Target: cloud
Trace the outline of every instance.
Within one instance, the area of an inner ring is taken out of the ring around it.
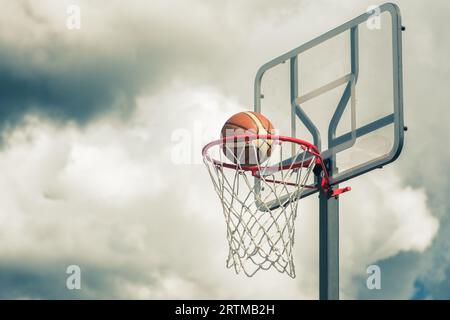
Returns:
[[[81,8],[81,30],[71,31],[66,28],[66,7],[72,2],[48,0],[39,3],[23,0],[6,4],[0,16],[0,85],[4,89],[0,99],[0,128],[18,125],[25,114],[34,113],[63,123],[72,121],[83,124],[106,113],[116,113],[120,116],[128,116],[135,108],[135,99],[143,93],[155,93],[175,79],[222,87],[226,93],[240,98],[247,105],[251,104],[251,81],[257,68],[271,57],[296,45],[314,34],[309,30],[303,30],[300,38],[278,37],[277,34],[292,33],[298,21],[291,12],[301,13],[304,18],[313,21],[317,8],[308,6],[306,2],[284,1],[274,6],[268,1],[249,2],[245,5],[234,3],[223,4],[206,1],[196,1],[176,2],[176,10],[166,1],[154,1],[151,6],[143,6],[143,2],[135,1],[124,3],[119,1],[97,2],[78,1]],[[328,19],[326,26],[336,19]],[[253,48],[258,48],[258,55]]]
[[[209,123],[197,138],[200,142],[192,144],[193,154],[200,154],[198,147],[215,134],[208,128],[217,128],[229,115],[241,109],[238,103],[221,95],[215,88],[188,86],[178,83],[157,95],[139,98],[135,116],[125,123],[111,117],[92,122],[83,129],[73,126],[59,127],[44,119],[29,116],[23,125],[9,132],[6,138],[7,143],[0,157],[3,178],[0,184],[2,244],[0,251],[7,280],[14,276],[10,267],[25,263],[29,266],[16,276],[25,279],[24,285],[5,281],[5,288],[15,285],[14,297],[55,298],[60,292],[61,280],[51,282],[49,292],[30,287],[41,285],[47,278],[62,279],[66,265],[77,264],[82,267],[86,290],[68,297],[103,298],[110,297],[137,298],[315,298],[317,294],[317,218],[314,198],[302,203],[297,232],[297,281],[276,273],[262,273],[253,279],[238,276],[224,267],[227,253],[224,223],[219,202],[212,188],[206,171],[201,164],[175,165],[171,159],[171,150],[176,144],[171,138],[171,131],[185,127],[195,137],[194,122]],[[421,251],[429,244],[437,225],[427,208],[421,191],[402,186],[392,171],[390,180],[382,182],[375,178],[356,185],[352,197],[363,198],[368,189],[372,195],[366,202],[366,210],[343,200],[343,242],[344,272],[350,276],[358,273],[361,265],[394,255],[403,250]],[[418,226],[427,227],[426,232],[411,241],[411,234],[417,231]],[[181,111],[185,117],[175,117]],[[181,95],[171,95],[175,90]],[[368,234],[362,230],[374,230]],[[396,193],[395,200],[389,195]],[[400,218],[409,217],[406,222]]]
[[[448,234],[450,226],[450,220],[448,216],[450,205],[446,191],[450,186],[448,162],[450,158],[449,149],[443,147],[443,137],[447,137],[449,133],[449,128],[442,124],[444,119],[448,116],[447,105],[450,98],[448,90],[443,89],[448,86],[450,75],[448,66],[444,61],[443,53],[450,50],[448,42],[442,41],[442,32],[448,28],[448,20],[443,18],[447,12],[444,8],[449,8],[449,3],[444,1],[437,1],[430,7],[419,1],[399,1],[403,12],[403,17],[407,30],[404,37],[405,121],[409,128],[406,134],[406,143],[403,155],[400,159],[401,165],[396,166],[396,170],[404,181],[414,187],[424,189],[428,198],[427,202],[434,215],[439,219],[440,227],[431,247],[418,258],[421,263],[416,264],[418,270],[417,279],[434,300],[448,297],[449,280],[447,271],[450,260],[448,245]],[[437,153],[437,156],[429,156]]]
[[[151,7],[136,1],[125,5],[118,2],[81,3],[83,18],[80,33],[65,30],[65,2],[9,2],[0,15],[0,86],[4,88],[0,103],[4,144],[0,157],[1,178],[0,185],[0,285],[2,297],[23,298],[318,298],[318,210],[315,196],[301,202],[296,237],[296,281],[272,272],[259,274],[253,280],[237,275],[224,267],[227,253],[224,223],[219,202],[199,158],[202,144],[217,136],[220,127],[230,114],[251,108],[254,73],[262,63],[359,13],[369,2],[285,2],[274,5],[267,1],[242,5],[204,1],[177,3],[175,11],[168,1],[153,2]],[[405,87],[407,95],[408,142],[400,164],[383,171],[373,172],[352,182],[353,191],[341,197],[341,231],[342,293],[344,298],[369,297],[361,285],[368,264],[381,263],[387,279],[397,280],[382,296],[408,298],[414,293],[414,279],[422,277],[425,287],[440,283],[432,297],[445,296],[448,261],[439,259],[446,247],[444,216],[447,209],[445,191],[448,156],[443,150],[438,157],[430,157],[440,146],[434,135],[445,136],[446,128],[434,125],[441,122],[445,90],[437,90],[449,81],[445,69],[416,52],[418,44],[407,34],[404,47],[411,53],[405,61]],[[65,266],[78,263],[82,268],[84,289],[80,292],[69,292],[64,288]],[[424,21],[419,33],[425,43],[438,46],[432,30],[424,27],[434,16],[421,16]],[[189,145],[188,164],[173,164],[173,149]],[[439,77],[427,91],[444,94],[423,95],[422,85],[433,77],[427,70],[430,65]],[[407,16],[421,12],[421,5],[405,3]],[[425,278],[422,274],[443,262],[435,279]],[[428,174],[427,167],[439,168],[440,174]],[[186,140],[179,140],[174,132],[187,133]],[[440,112],[429,113],[423,105],[430,105]],[[440,237],[433,242],[439,226]],[[430,55],[445,50],[429,50]],[[406,277],[395,277],[399,271]]]
[[[16,125],[26,113],[36,113],[58,121],[71,120],[82,123],[104,112],[116,111],[126,114],[133,108],[134,103],[133,99],[138,87],[139,79],[131,76],[134,62],[132,58],[125,60],[122,52],[96,47],[82,36],[73,35],[62,25],[56,26],[51,16],[44,16],[43,21],[31,18],[28,11],[43,7],[23,1],[7,5],[8,9],[3,12],[4,24],[8,24],[8,30],[0,33],[1,50],[0,77],[0,84],[3,89],[0,101],[1,126]],[[17,20],[13,22],[6,15],[12,16],[11,12],[17,13]],[[57,8],[64,9],[63,2]]]
[[[74,121],[81,125],[106,113],[117,113],[122,116],[127,116],[135,109],[135,99],[144,89],[147,93],[154,92],[175,78],[190,76],[192,81],[203,78],[210,65],[224,65],[221,61],[232,47],[223,47],[224,43],[211,36],[212,32],[220,33],[220,28],[226,28],[223,23],[214,28],[214,16],[202,2],[178,4],[179,11],[173,11],[162,1],[152,3],[151,10],[141,10],[142,3],[138,2],[124,4],[119,2],[95,3],[81,2],[82,14],[82,28],[78,31],[71,31],[65,28],[67,2],[61,1],[45,1],[38,4],[26,0],[8,4],[1,15],[0,50],[0,85],[3,89],[0,99],[0,126],[15,126],[27,113],[34,113],[61,122]],[[203,27],[213,25],[208,30]],[[184,13],[190,11],[189,16]]]
[[[268,274],[269,282],[253,280],[253,286],[249,287],[246,277],[237,277],[224,266],[226,254],[225,228],[219,203],[211,187],[206,170],[200,165],[174,165],[169,159],[171,144],[167,139],[171,128],[163,127],[159,133],[163,140],[149,139],[145,136],[160,128],[145,127],[153,122],[150,117],[142,118],[142,114],[132,121],[133,125],[124,126],[105,119],[91,124],[82,130],[74,126],[62,129],[47,121],[32,117],[28,118],[25,125],[11,132],[7,139],[8,143],[0,158],[4,178],[0,188],[5,191],[2,195],[1,224],[4,245],[0,250],[4,267],[5,280],[14,277],[23,279],[22,283],[4,282],[4,296],[10,286],[16,286],[11,297],[54,298],[60,294],[61,279],[65,271],[65,264],[79,264],[86,279],[85,291],[71,297],[181,298],[253,297],[258,289],[260,297],[270,297],[275,290],[283,297],[296,297],[299,293],[295,283],[281,276]],[[203,113],[203,117],[223,122],[230,110],[221,111],[210,107],[219,101],[217,93],[210,89],[190,89],[185,90],[183,97],[189,104],[181,106],[187,110],[186,121]],[[155,99],[163,110],[176,103],[180,97],[170,95]],[[29,287],[41,285],[46,281],[50,282],[48,292]],[[15,274],[11,269],[25,262],[29,267]],[[232,102],[218,104],[233,109],[239,108]],[[144,103],[142,113],[151,112],[151,107]],[[174,125],[184,119],[178,118]]]

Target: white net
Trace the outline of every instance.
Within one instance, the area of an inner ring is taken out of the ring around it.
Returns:
[[[227,268],[233,268],[238,273],[242,271],[250,277],[260,270],[267,270],[273,267],[281,273],[287,273],[290,277],[295,278],[295,270],[293,260],[293,249],[298,201],[305,190],[314,188],[314,177],[311,173],[316,163],[316,156],[307,145],[281,140],[281,136],[270,140],[271,151],[269,156],[266,150],[264,156],[257,155],[260,150],[261,142],[259,138],[246,142],[247,148],[234,149],[227,143],[220,142],[208,148],[204,155],[204,161],[208,169],[215,189],[223,205],[223,211],[227,226],[227,238],[229,246],[229,253],[227,261]],[[239,160],[248,158],[248,153],[253,154],[252,159],[258,160],[251,166]],[[258,159],[264,162],[259,163]],[[247,156],[242,155],[247,152]]]

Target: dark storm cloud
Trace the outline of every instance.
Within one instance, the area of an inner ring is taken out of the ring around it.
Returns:
[[[450,300],[450,268],[448,262],[445,266],[445,273],[440,275],[442,279],[427,279],[423,282],[421,281],[419,282],[421,286],[423,291],[427,293],[427,297],[436,300]]]
[[[135,270],[119,268],[115,269],[104,266],[100,268],[95,266],[82,264],[79,266],[81,270],[81,289],[69,290],[66,285],[66,280],[70,275],[66,273],[67,267],[73,263],[69,262],[65,263],[53,261],[44,264],[42,260],[39,264],[12,263],[8,264],[2,263],[0,266],[0,299],[95,299],[104,298],[115,299],[122,298],[127,295],[120,287],[125,283],[131,284],[145,281],[148,285],[156,282],[155,280],[136,277],[136,274],[143,275]]]
[[[83,290],[68,290],[66,286],[66,280],[68,276],[65,272],[67,265],[58,264],[34,266],[26,265],[22,263],[18,264],[3,264],[0,267],[0,299],[63,299],[80,298],[82,293],[85,298],[94,297],[94,291],[85,289]],[[97,289],[101,287],[101,284],[96,283],[94,288]]]
[[[82,262],[78,265],[74,261],[48,260],[42,259],[38,262],[34,261],[16,261],[4,262],[0,264],[0,299],[127,299],[131,297],[140,299],[157,298],[167,294],[165,280],[170,279],[190,283],[194,286],[202,287],[203,290],[212,290],[208,285],[202,284],[200,280],[180,274],[180,270],[176,270],[171,263],[146,265],[142,266],[130,264],[115,266],[104,264],[100,266]],[[80,281],[81,289],[68,289],[66,283],[71,274],[66,273],[67,267],[74,264],[80,267]],[[140,296],[138,291],[144,287],[145,291],[145,296]],[[174,294],[183,295],[181,291]],[[207,292],[204,296],[209,296]]]
[[[375,289],[371,290],[367,288],[366,281],[370,274],[364,275],[366,276],[355,277],[354,282],[357,288],[357,298],[366,300],[377,299],[410,299],[414,296],[410,296],[412,291],[414,292],[415,283],[417,278],[421,271],[420,266],[424,264],[425,262],[422,255],[414,252],[402,252],[394,257],[373,263],[380,267],[381,277],[381,289],[379,290]]]
[[[10,124],[14,125],[25,114],[29,112],[35,112],[55,120],[65,121],[71,119],[81,124],[101,113],[115,111],[126,112],[132,110],[134,103],[134,96],[138,90],[137,85],[130,75],[130,71],[120,65],[115,65],[110,59],[99,56],[84,54],[70,53],[70,49],[76,52],[76,48],[64,48],[52,53],[54,61],[48,63],[48,68],[42,68],[29,62],[30,58],[27,53],[19,53],[12,50],[0,49],[0,125]]]
[[[248,45],[246,37],[251,29],[272,16],[278,17],[290,7],[295,5],[294,1],[287,0],[282,7],[274,9],[268,1],[248,4],[243,9],[234,4],[213,4],[208,1],[196,1],[178,3],[175,10],[161,2],[148,5],[138,2],[131,2],[127,5],[113,1],[109,6],[81,1],[82,17],[82,28],[77,31],[69,31],[65,26],[65,3],[55,3],[59,16],[53,16],[51,11],[43,5],[28,1],[20,1],[8,7],[9,13],[18,16],[17,23],[9,25],[11,31],[0,30],[0,130],[4,129],[5,125],[14,126],[28,113],[35,113],[57,121],[73,121],[82,124],[105,113],[117,112],[121,115],[126,115],[133,111],[136,98],[140,93],[151,94],[172,80],[182,79],[209,85],[224,81],[235,71],[230,65],[230,57],[236,57],[238,52]],[[13,34],[17,41],[11,41],[5,34]]]
[[[82,124],[105,113],[117,112],[121,115],[126,115],[133,111],[137,95],[143,91],[147,94],[154,92],[169,80],[181,74],[188,69],[199,75],[206,69],[207,51],[212,49],[211,39],[204,35],[202,29],[185,27],[170,22],[146,20],[124,10],[123,15],[111,14],[107,18],[94,16],[80,31],[70,31],[60,24],[56,29],[46,17],[38,14],[33,6],[26,1],[16,8],[24,17],[23,27],[27,30],[26,35],[31,39],[23,39],[21,27],[13,26],[10,32],[15,33],[17,28],[17,41],[7,41],[0,30],[0,130],[18,123],[27,113],[34,113],[58,121],[72,121]],[[95,11],[86,4],[82,7],[86,12]],[[109,29],[100,31],[103,24],[108,24]]]

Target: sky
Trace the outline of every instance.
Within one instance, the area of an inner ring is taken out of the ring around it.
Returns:
[[[202,145],[217,136],[222,124],[234,113],[253,109],[253,81],[257,70],[263,63],[364,12],[377,1],[345,0],[340,1],[306,0],[212,2],[204,0],[102,1],[2,1],[0,20],[0,261],[0,299],[113,299],[318,299],[318,219],[316,198],[302,200],[296,226],[295,258],[297,278],[293,279],[276,272],[261,272],[251,279],[225,268],[227,249],[225,224],[220,203],[213,189],[200,155]],[[449,170],[450,152],[446,147],[450,73],[447,61],[450,45],[445,41],[450,4],[445,0],[398,1],[407,30],[403,38],[406,142],[401,158],[393,164],[351,181],[352,191],[341,197],[340,236],[341,285],[340,294],[342,299],[450,299],[450,229]],[[381,290],[369,290],[366,285],[367,267],[375,264],[381,268]],[[81,290],[68,290],[66,268],[75,264],[81,269]],[[67,27],[69,5],[80,7],[81,26],[78,30]]]

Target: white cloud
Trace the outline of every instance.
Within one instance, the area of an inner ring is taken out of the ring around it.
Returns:
[[[219,201],[212,188],[205,168],[201,164],[175,165],[170,161],[171,131],[184,126],[191,132],[194,121],[208,122],[216,129],[232,113],[240,110],[239,105],[211,88],[183,87],[180,83],[159,95],[141,99],[135,117],[123,124],[113,119],[101,119],[82,129],[71,127],[60,128],[37,118],[30,118],[25,125],[12,131],[7,139],[8,145],[0,155],[0,165],[3,178],[0,183],[2,243],[0,256],[19,263],[37,259],[49,264],[65,257],[81,264],[90,264],[106,270],[128,266],[141,275],[134,279],[118,273],[119,296],[159,298],[317,298],[317,205],[314,197],[301,203],[297,232],[297,280],[274,273],[263,273],[252,279],[234,275],[234,271],[225,269],[226,250],[225,227]],[[343,274],[345,278],[361,272],[361,266],[406,250],[422,251],[428,246],[437,229],[437,223],[428,209],[423,191],[404,186],[391,169],[381,177],[375,174],[355,181],[354,191],[342,197],[342,217],[341,221]],[[201,140],[212,138],[212,131],[201,134]]]

